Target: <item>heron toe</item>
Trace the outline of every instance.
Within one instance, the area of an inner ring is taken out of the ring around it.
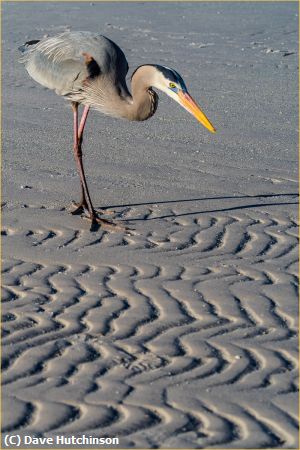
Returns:
[[[82,204],[83,203],[77,203],[73,201],[72,202],[71,207],[76,209],[71,210],[71,214],[74,215],[82,215],[80,214],[84,213],[85,209],[87,210],[87,206]]]
[[[85,219],[91,221],[90,231],[96,231],[100,228],[101,228],[108,231],[119,232],[130,232],[130,231],[126,226],[118,224],[112,221],[106,220],[108,219],[101,218],[96,214],[92,216],[85,216],[87,215],[81,216]]]
[[[71,206],[72,209],[71,212],[72,215],[80,215],[84,213],[86,211],[88,211],[88,207],[87,204],[82,202],[78,203],[74,201],[72,201]],[[115,213],[115,211],[109,209],[105,207],[97,210],[99,214],[110,215],[114,215]]]
[[[101,214],[110,215],[114,215],[116,212],[113,210],[109,209],[105,207],[103,208],[102,208],[98,210]]]

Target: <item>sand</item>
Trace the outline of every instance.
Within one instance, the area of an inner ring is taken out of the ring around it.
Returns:
[[[2,201],[3,295],[2,299],[3,343],[3,439],[8,435],[47,437],[94,436],[118,437],[121,447],[152,448],[298,448],[297,433],[297,95],[297,4],[293,3],[62,3],[3,3],[3,186]],[[174,67],[183,77],[189,89],[218,130],[214,136],[162,93],[155,117],[143,123],[129,123],[93,112],[89,118],[84,145],[86,171],[95,207],[111,207],[114,219],[135,229],[134,234],[89,231],[87,222],[69,214],[70,201],[79,199],[79,183],[72,152],[72,114],[67,102],[34,82],[18,62],[18,48],[24,41],[62,32],[67,29],[99,31],[119,44],[127,56],[131,74],[135,66],[149,62]]]

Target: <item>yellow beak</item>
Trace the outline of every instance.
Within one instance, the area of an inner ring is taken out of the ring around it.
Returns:
[[[188,93],[180,90],[178,93],[179,99],[179,103],[187,110],[204,126],[210,131],[215,134],[216,130],[209,120],[201,110],[200,108],[193,99]]]

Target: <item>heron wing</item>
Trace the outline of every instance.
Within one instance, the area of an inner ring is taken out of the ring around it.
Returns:
[[[43,39],[34,45],[30,46],[24,53],[20,60],[25,66],[29,74],[35,81],[48,88],[53,89],[59,94],[68,96],[74,92],[80,91],[82,87],[82,83],[89,77],[97,76],[102,74],[106,76],[111,75],[112,80],[118,85],[119,80],[124,80],[128,69],[128,64],[122,50],[115,44],[104,36],[95,33],[87,32],[66,32],[57,36]],[[92,62],[86,58],[87,55],[92,58]]]

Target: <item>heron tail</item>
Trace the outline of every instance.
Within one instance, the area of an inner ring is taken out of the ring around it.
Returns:
[[[26,42],[26,43],[19,47],[18,46],[18,50],[22,53],[25,53],[31,46],[35,45],[39,42],[41,41],[38,40],[33,40]]]

